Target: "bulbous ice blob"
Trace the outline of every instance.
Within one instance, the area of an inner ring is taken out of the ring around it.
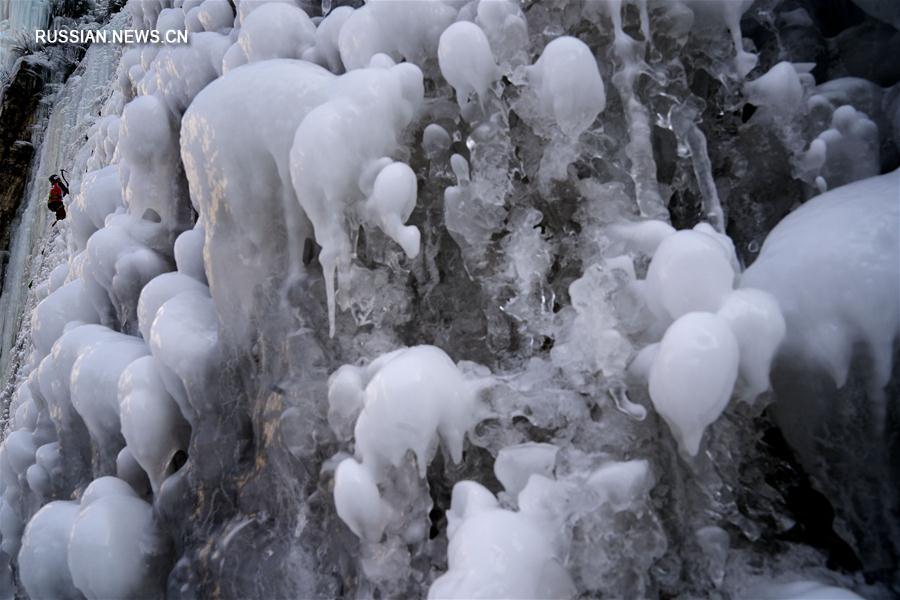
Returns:
[[[399,466],[408,450],[412,450],[417,459],[420,476],[424,477],[438,435],[448,450],[453,461],[458,462],[462,459],[463,439],[466,433],[477,421],[479,416],[476,404],[477,390],[472,383],[468,382],[450,358],[441,350],[432,346],[416,346],[396,353],[375,372],[365,389],[365,404],[355,426],[356,454],[375,472],[388,465]]]
[[[223,59],[225,72],[244,64],[277,58],[301,58],[304,52],[316,44],[316,28],[305,12],[295,5],[284,3],[269,3],[255,9],[244,19],[236,42],[228,51]]]
[[[359,538],[367,541],[376,542],[381,539],[389,510],[380,496],[377,486],[369,470],[352,458],[347,458],[340,463],[335,471],[334,498],[337,514]]]
[[[452,141],[447,131],[442,127],[435,123],[431,123],[424,129],[422,143],[424,149],[430,160],[432,160],[449,151]]]
[[[65,328],[70,322],[87,323],[99,323],[99,316],[91,303],[86,291],[84,282],[80,279],[75,279],[52,293],[38,304],[32,315],[32,329],[31,334],[36,349],[42,357],[49,353],[54,343],[62,334]]]
[[[548,44],[538,60],[528,71],[529,82],[535,90],[545,112],[554,119],[561,130],[569,137],[576,138],[591,126],[599,113],[604,110],[606,101],[604,85],[595,59],[589,47],[575,37],[563,36],[555,39]]]
[[[142,217],[152,210],[158,222],[170,231],[179,231],[187,227],[191,219],[188,189],[181,163],[173,158],[178,155],[179,145],[178,134],[179,120],[157,96],[140,96],[127,104],[123,110],[120,128],[120,138],[117,149],[123,202],[133,216]]]
[[[186,231],[179,235],[175,242],[174,253],[176,264],[178,271],[195,279],[206,286],[207,282],[203,258],[204,231],[201,224],[197,224],[194,228]]]
[[[450,514],[463,515],[449,535],[448,556],[448,571],[436,579],[429,590],[428,598],[569,598],[575,591],[571,578],[561,564],[553,546],[550,533],[540,519],[523,512],[514,512],[493,507],[487,498],[492,496],[486,489],[476,494],[472,488],[480,485],[473,482],[459,482],[454,488]],[[464,494],[456,494],[456,488],[464,484],[470,489]],[[460,510],[456,505],[458,500],[466,500],[466,507]]]
[[[351,251],[346,219],[360,209],[363,192],[359,186],[360,177],[372,163],[397,151],[401,133],[411,121],[423,101],[424,91],[421,69],[405,62],[388,68],[361,69],[344,75],[334,82],[333,99],[311,110],[296,131],[290,153],[291,177],[300,205],[314,227],[316,240],[322,248],[318,258],[324,272],[329,312],[329,329],[333,336],[335,312],[335,273],[341,281],[348,277]],[[413,241],[405,232],[401,237],[411,250]]]
[[[380,53],[388,54],[396,59],[403,58],[414,64],[423,64],[426,59],[434,56],[440,35],[455,19],[458,10],[443,2],[396,2],[392,0],[376,0],[367,3],[350,15],[341,28],[339,36],[340,55],[344,66],[349,70],[367,66],[373,55]]]
[[[20,430],[9,434],[3,444],[6,450],[6,455],[10,465],[17,474],[23,475],[28,467],[35,463],[35,453],[36,449],[33,441],[31,432]]]
[[[107,216],[123,205],[122,198],[122,188],[119,177],[118,165],[111,165],[99,170],[90,172],[83,176],[80,188],[67,208],[67,212],[75,250],[83,250],[92,234],[103,227]]]
[[[650,303],[659,307],[672,319],[676,319],[689,312],[696,311],[715,312],[721,305],[726,295],[731,291],[735,274],[723,248],[716,239],[704,233],[690,230],[682,230],[663,239],[654,255],[647,272],[646,280]]]
[[[493,53],[501,67],[505,71],[510,71],[515,67],[525,63],[528,59],[527,53],[529,40],[526,20],[518,3],[510,0],[487,0],[478,2],[476,21],[485,33],[489,41]]]
[[[187,450],[190,437],[190,427],[184,419],[177,404],[168,393],[158,373],[156,362],[153,357],[146,356],[131,363],[123,372],[119,381],[119,394],[122,428],[122,433],[133,456],[148,475],[154,493],[158,490],[164,478],[172,472],[171,461],[177,452]]]
[[[166,302],[180,293],[189,292],[208,294],[208,288],[201,282],[180,272],[169,272],[157,276],[144,286],[139,297],[137,314],[139,323],[139,332],[146,342],[150,341],[151,328],[156,317],[159,309]]]
[[[172,230],[159,220],[160,216],[153,208],[147,208],[143,216],[147,218],[126,214],[114,214],[107,219],[106,226],[93,234],[88,241],[85,252],[86,256],[82,276],[95,308],[104,319],[103,324],[124,323],[126,332],[137,326],[136,310],[137,300],[144,285],[159,274],[172,270],[171,256]]]
[[[50,477],[46,470],[41,466],[37,464],[32,464],[26,471],[25,476],[29,488],[41,496],[47,496],[51,491],[51,482]]]
[[[328,417],[329,425],[339,438],[344,440],[351,439],[354,425],[365,403],[364,389],[367,382],[363,380],[360,368],[352,365],[343,365],[334,373],[330,376],[328,384],[328,400],[329,404]]]
[[[351,6],[339,6],[327,14],[316,29],[316,43],[312,55],[305,54],[304,59],[313,61],[334,73],[339,74],[345,70],[340,56],[339,39],[341,29],[346,21],[355,12]]]
[[[870,380],[873,389],[882,389],[891,378],[894,342],[900,332],[900,229],[897,225],[900,220],[900,169],[887,174],[863,180],[833,190],[809,200],[782,220],[767,236],[758,258],[741,277],[741,286],[767,291],[775,297],[784,315],[787,327],[785,356],[796,362],[803,361],[827,368],[839,388],[845,384],[855,345],[862,340],[867,344],[873,363]]]
[[[0,550],[11,556],[16,556],[20,548],[21,538],[25,525],[19,511],[10,504],[9,500],[13,497],[17,498],[20,493],[18,487],[12,488],[7,487],[4,500],[0,501],[0,539]]]
[[[416,206],[417,188],[417,180],[415,174],[406,163],[394,162],[381,169],[375,180],[371,195],[366,201],[365,209],[369,216],[387,235],[401,246],[409,258],[415,258],[419,253],[420,235],[419,230],[413,226],[403,226]]]
[[[126,445],[119,453],[116,458],[116,477],[124,481],[136,492],[139,497],[145,497],[151,493],[151,487],[149,479],[146,473],[134,457],[127,445]]]
[[[188,30],[193,32],[212,31],[218,31],[231,26],[234,21],[234,14],[229,3],[218,1],[220,0],[204,0],[200,5],[185,11],[185,25]]]
[[[726,298],[718,313],[729,325],[736,337],[740,351],[740,377],[744,384],[741,395],[744,400],[750,402],[769,388],[769,373],[772,361],[779,346],[784,339],[786,330],[785,322],[775,298],[765,291],[748,288],[734,290]]]
[[[471,516],[480,511],[499,508],[499,503],[496,497],[483,486],[475,482],[463,480],[454,485],[451,495],[451,508],[446,512],[448,523],[447,532],[448,538],[453,536],[456,530],[466,517]]]
[[[268,4],[275,3],[281,3],[293,6],[297,4],[292,0],[251,0],[249,1],[241,1],[236,3],[237,10],[234,23],[235,27],[242,27],[245,21],[252,12]]]
[[[500,75],[487,38],[480,27],[470,22],[460,21],[447,28],[441,35],[438,48],[438,60],[442,75],[455,90],[458,103],[462,106],[467,105],[469,95],[475,93],[483,105],[489,87]]]
[[[810,169],[819,169],[829,188],[833,188],[878,175],[880,169],[879,134],[878,126],[865,114],[846,104],[836,109],[832,116],[831,127],[822,132],[811,144],[809,150],[804,157],[805,166]]]
[[[223,66],[223,56],[232,45],[233,37],[213,32],[202,32],[190,34],[189,43],[162,47],[143,76],[137,83],[137,92],[141,95],[153,95],[159,97],[174,115],[181,116],[199,92],[208,84],[222,74]],[[184,26],[174,28],[183,30]]]
[[[76,599],[82,595],[74,585],[68,566],[68,539],[79,510],[79,503],[68,501],[55,501],[47,504],[34,515],[26,527],[18,557],[19,575],[25,590],[31,598],[45,598]]]
[[[802,107],[803,89],[797,71],[790,62],[782,61],[775,65],[759,78],[745,84],[744,93],[752,104],[771,108],[784,116],[789,116],[797,110]]]
[[[300,207],[290,179],[289,154],[297,127],[310,109],[325,101],[334,75],[319,66],[303,61],[277,59],[255,63],[232,71],[211,83],[198,94],[182,119],[181,154],[191,191],[191,198],[205,233],[204,249],[206,273],[218,313],[229,326],[224,331],[234,345],[251,345],[260,334],[254,317],[261,318],[273,296],[262,289],[273,281],[294,281],[303,270],[302,249],[312,230]]]
[[[51,442],[43,445],[38,448],[35,456],[37,465],[41,466],[48,474],[51,478],[57,476],[60,472],[62,468],[62,464],[60,452],[60,447],[58,442]]]
[[[494,473],[509,495],[515,498],[523,488],[524,489],[531,475],[536,474],[551,476],[555,467],[556,458],[559,448],[551,444],[539,443],[526,443],[502,448],[498,454],[494,464]]]
[[[128,598],[132,597],[153,598],[162,597],[165,575],[165,546],[155,526],[150,505],[136,497],[114,494],[101,497],[81,507],[72,527],[68,545],[68,565],[75,585],[88,599]]]
[[[131,486],[123,480],[112,476],[105,476],[93,480],[85,489],[81,497],[81,508],[85,507],[102,498],[110,496],[121,496],[137,498],[137,494]]]
[[[739,349],[737,340],[725,320],[715,314],[692,312],[681,317],[669,327],[662,339],[650,372],[649,392],[656,411],[664,418],[682,450],[692,456],[697,454],[705,428],[717,419],[728,404],[737,377],[739,361]]]
[[[73,366],[71,381],[71,398],[72,404],[85,423],[92,438],[97,444],[102,452],[111,450],[115,453],[108,458],[113,459],[121,448],[121,424],[119,415],[118,380],[124,369],[134,360],[149,353],[149,347],[139,338],[116,333],[109,338],[85,349]]]
[[[211,402],[215,400],[203,393],[214,385],[214,379],[220,375],[219,321],[208,292],[187,291],[176,295],[164,303],[158,310],[150,331],[150,349],[157,362],[157,367],[167,390],[177,403],[185,419],[189,422],[196,418],[196,414],[210,408],[207,404],[197,404],[202,401]]]
[[[641,349],[638,353],[632,360],[628,367],[628,373],[645,380],[649,379],[650,371],[653,363],[659,350],[659,343],[654,343],[648,345]]]

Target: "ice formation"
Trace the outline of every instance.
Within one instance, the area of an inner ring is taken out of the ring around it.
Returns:
[[[105,3],[0,2],[0,63],[10,63],[14,32],[44,25],[60,4],[77,15],[54,15],[53,26],[188,30],[188,45],[92,46],[72,76],[49,49],[33,49],[52,81],[28,128],[34,157],[4,263],[1,314],[4,425],[0,457],[0,596],[49,597],[742,597],[889,597],[899,591],[895,475],[886,474],[896,430],[896,346],[899,333],[900,72],[869,54],[896,50],[897,10],[878,0],[840,0],[845,20],[815,3],[693,0],[518,3],[510,0],[377,0],[333,6],[329,0],[130,0],[118,14]],[[47,176],[62,168],[72,175],[67,219],[51,227],[44,209]]]
[[[649,390],[655,407],[669,425],[682,448],[694,456],[698,451],[703,430],[720,415],[729,401],[737,375],[739,360],[739,349],[737,341],[729,326],[721,317],[710,313],[692,312],[684,315],[669,327],[661,341],[649,373]]]
[[[787,323],[787,342],[794,358],[808,360],[827,369],[839,387],[846,381],[855,344],[861,341],[868,346],[872,359],[871,384],[878,389],[886,385],[891,377],[894,343],[900,331],[900,297],[896,292],[900,287],[900,236],[897,225],[900,220],[900,169],[890,173],[856,182],[830,191],[811,200],[786,217],[768,236],[758,259],[742,276],[741,285],[766,290],[778,301]],[[830,234],[825,241],[820,237],[824,232]]]
[[[458,102],[462,107],[467,103],[470,95],[474,93],[482,104],[488,89],[497,78],[499,74],[488,39],[479,26],[470,22],[463,21],[452,24],[441,35],[438,48],[438,58],[442,75],[455,90]]]
[[[392,352],[380,357],[364,368],[345,366],[333,378],[329,390],[330,418],[337,433],[346,428],[343,420],[356,417],[353,432],[358,460],[348,457],[338,465],[335,475],[335,501],[339,515],[358,536],[377,542],[384,527],[384,508],[376,483],[381,481],[389,467],[398,468],[408,452],[412,452],[418,466],[419,476],[424,477],[439,438],[454,462],[462,461],[463,436],[474,426],[479,411],[475,405],[478,386],[465,380],[450,359],[439,349],[427,345]]]
[[[572,137],[576,137],[586,130],[604,109],[606,104],[604,85],[592,53],[588,47],[578,39],[570,37],[559,37],[546,46],[538,60],[529,71],[529,77],[540,100],[543,110],[553,118],[565,135]]]

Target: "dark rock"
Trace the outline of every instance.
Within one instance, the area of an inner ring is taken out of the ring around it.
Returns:
[[[23,197],[28,175],[28,169],[34,150],[31,141],[31,128],[35,123],[37,107],[46,82],[50,74],[50,67],[46,62],[26,59],[20,60],[0,103],[0,180],[4,181],[0,189],[0,250],[7,250],[11,233],[10,225]]]

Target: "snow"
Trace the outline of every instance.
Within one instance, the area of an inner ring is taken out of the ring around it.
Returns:
[[[661,341],[649,375],[649,389],[655,410],[665,419],[682,450],[692,456],[697,454],[705,428],[716,420],[728,404],[737,377],[739,364],[739,348],[737,340],[724,319],[711,313],[691,312],[680,317],[667,330]]]
[[[564,134],[571,138],[576,138],[593,124],[598,114],[602,112],[606,105],[605,88],[593,54],[586,44],[575,38],[564,36],[555,39],[546,46],[537,62],[528,71],[529,82],[537,94],[544,112],[553,119]]]

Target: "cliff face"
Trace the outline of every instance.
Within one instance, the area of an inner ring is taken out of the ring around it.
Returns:
[[[52,69],[46,61],[27,57],[20,61],[0,104],[0,188],[0,252],[8,248],[13,218],[23,197],[28,174],[28,169],[34,150],[31,140],[31,128],[35,122],[38,103]]]

